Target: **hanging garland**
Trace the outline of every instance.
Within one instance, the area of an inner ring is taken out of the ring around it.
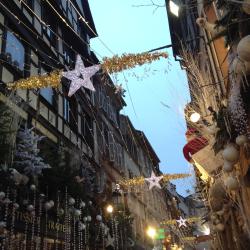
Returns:
[[[7,83],[8,90],[9,89],[13,90],[20,89],[33,89],[44,88],[49,87],[56,88],[59,86],[61,78],[61,73],[58,71],[52,71],[51,73],[44,75],[40,75],[32,76],[28,78],[24,79],[21,79],[15,82],[11,83]]]
[[[146,178],[142,176],[135,177],[130,179],[124,179],[119,182],[119,185],[123,186],[125,188],[137,186],[144,185],[146,181],[150,183],[150,184],[153,183],[155,184],[152,184],[150,189],[154,186],[159,186],[156,184],[159,184],[159,181],[168,182],[171,180],[186,178],[192,176],[189,174],[165,174],[156,177],[154,174],[153,175],[152,173],[150,178]]]
[[[184,221],[185,224],[186,222],[189,223],[197,222],[201,220],[201,217],[192,217],[185,219],[184,220],[181,216],[179,220],[166,220],[159,223],[162,225],[180,225],[180,220],[181,218],[183,222]]]
[[[7,84],[8,89],[12,90],[21,89],[34,89],[45,88],[49,87],[56,88],[58,87],[61,81],[61,77],[64,77],[71,81],[69,94],[67,95],[71,96],[78,90],[82,87],[95,91],[90,79],[95,73],[101,69],[106,73],[116,73],[142,65],[146,63],[151,63],[156,60],[158,60],[162,57],[167,59],[168,54],[164,52],[155,52],[151,53],[145,52],[146,53],[134,54],[124,54],[121,56],[114,56],[110,58],[104,58],[103,63],[99,65],[94,65],[90,67],[85,68],[84,64],[80,56],[81,55],[77,55],[76,61],[74,69],[66,72],[61,72],[57,70],[45,75],[32,76],[26,79],[21,79],[15,82]]]
[[[122,71],[125,70],[133,68],[137,66],[140,66],[146,63],[152,63],[152,62],[160,59],[161,58],[168,58],[168,54],[164,52],[159,52],[149,53],[145,52],[147,53],[133,54],[123,54],[120,56],[116,55],[110,58],[105,57],[101,66],[104,71],[108,73],[117,73]]]

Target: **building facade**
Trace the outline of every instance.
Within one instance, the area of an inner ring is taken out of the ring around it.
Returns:
[[[249,206],[247,201],[248,193],[248,186],[246,182],[248,178],[248,166],[249,158],[243,148],[248,146],[249,103],[246,97],[249,93],[247,85],[249,72],[245,67],[248,63],[248,59],[245,55],[249,53],[249,49],[244,43],[249,39],[249,25],[248,21],[249,13],[246,1],[225,3],[221,1],[214,1],[208,2],[204,1],[202,4],[196,3],[192,5],[199,17],[188,25],[196,26],[201,37],[197,51],[182,52],[182,58],[185,64],[188,80],[197,88],[190,88],[191,96],[191,103],[187,105],[186,112],[187,125],[196,132],[192,135],[196,138],[201,137],[206,138],[207,144],[197,150],[190,150],[191,163],[196,167],[197,191],[203,200],[208,212],[204,219],[209,223],[211,231],[211,249],[246,249],[249,243],[249,224],[248,220]],[[198,113],[201,118],[195,121],[190,118],[192,113]],[[186,15],[179,12],[179,20],[186,19]],[[181,36],[184,42],[186,34],[181,32]],[[230,158],[232,149],[235,153],[234,158]],[[186,8],[191,8],[191,5],[185,4]],[[244,137],[244,143],[238,140]],[[170,25],[170,29],[174,31],[174,27]]]
[[[158,158],[143,132],[136,130],[128,118],[119,114],[120,110],[126,105],[121,95],[115,93],[115,86],[109,76],[98,72],[92,79],[96,92],[82,88],[72,97],[68,98],[69,81],[63,78],[59,89],[48,88],[10,91],[6,87],[6,83],[14,82],[22,78],[45,74],[54,70],[67,70],[74,69],[76,56],[80,55],[86,67],[100,63],[90,47],[90,39],[97,36],[88,1],[78,0],[63,1],[13,0],[10,1],[0,1],[0,56],[1,106],[13,111],[11,118],[15,117],[18,121],[13,125],[11,147],[12,157],[2,158],[1,165],[13,167],[14,151],[20,143],[16,138],[21,130],[26,136],[22,143],[27,143],[28,138],[37,135],[42,137],[32,152],[38,157],[37,151],[51,168],[43,170],[43,176],[31,176],[28,182],[33,191],[28,190],[25,198],[20,195],[20,201],[33,204],[20,204],[20,216],[17,216],[13,206],[1,199],[1,225],[0,229],[2,249],[68,249],[76,248],[83,249],[150,249],[152,242],[146,238],[146,227],[151,224],[157,226],[161,221],[170,216],[166,208],[166,199],[163,190],[147,191],[147,186],[139,190],[132,190],[117,196],[113,189],[120,180],[137,176],[150,176],[152,171],[160,175]],[[21,187],[10,182],[14,186],[7,187],[1,184],[1,190],[8,199],[15,200],[15,192]],[[106,213],[104,208],[109,204],[114,204],[114,216]],[[8,217],[3,211],[12,211],[12,217]],[[17,169],[23,178],[22,169]],[[37,215],[35,220],[32,215]]]

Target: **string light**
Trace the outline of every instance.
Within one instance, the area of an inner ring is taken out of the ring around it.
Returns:
[[[102,69],[108,73],[114,73],[121,72],[121,71],[133,68],[137,66],[140,66],[146,63],[151,63],[156,60],[158,60],[162,57],[164,58],[168,58],[168,54],[164,52],[158,52],[150,53],[144,52],[146,53],[132,54],[122,54],[121,56],[115,55],[110,58],[106,58],[108,57],[103,58]]]

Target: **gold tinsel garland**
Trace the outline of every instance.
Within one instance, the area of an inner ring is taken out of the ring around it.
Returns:
[[[59,86],[61,78],[61,73],[58,71],[54,71],[49,74],[32,76],[30,77],[25,79],[21,79],[15,82],[11,83],[7,83],[8,90],[9,89],[15,90],[18,89],[33,89],[44,88],[49,87],[56,88]]]
[[[192,241],[196,241],[197,239],[197,237],[193,237],[189,236],[191,237],[185,237],[179,238],[183,241],[189,242]]]
[[[173,225],[177,224],[177,220],[166,220],[159,223],[162,225]],[[185,219],[186,221],[186,222],[190,223],[197,222],[201,220],[201,217],[193,217]]]
[[[124,179],[119,182],[120,185],[126,188],[130,187],[143,185],[145,182],[145,177],[140,176],[129,179]],[[160,176],[164,177],[162,179],[163,182],[167,182],[171,180],[186,178],[192,176],[189,174],[164,174]]]
[[[168,54],[164,52],[155,52],[151,53],[145,52],[146,53],[134,54],[123,54],[120,56],[116,55],[110,58],[105,57],[101,66],[104,71],[108,73],[114,73],[121,72],[121,71],[133,68],[137,66],[140,66],[146,63],[151,63],[156,60],[158,60],[161,58],[167,58]]]
[[[142,65],[146,63],[150,63],[161,58],[161,57],[165,58],[169,57],[167,53],[162,52],[146,53],[136,54],[124,54],[121,56],[116,55],[110,58],[104,58],[103,62],[100,67],[107,73],[116,73],[128,69],[130,69],[136,66]],[[40,75],[32,76],[28,78],[19,80],[15,82],[6,84],[8,88],[13,90],[20,89],[34,89],[50,87],[55,88],[59,86],[61,79],[61,75],[60,71],[56,70],[46,75]]]

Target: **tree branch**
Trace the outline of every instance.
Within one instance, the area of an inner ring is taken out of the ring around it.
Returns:
[[[157,8],[165,7],[165,4],[159,4],[154,2],[154,0],[150,0],[150,3],[144,4],[132,5],[132,7],[154,7],[153,14],[159,9]]]

